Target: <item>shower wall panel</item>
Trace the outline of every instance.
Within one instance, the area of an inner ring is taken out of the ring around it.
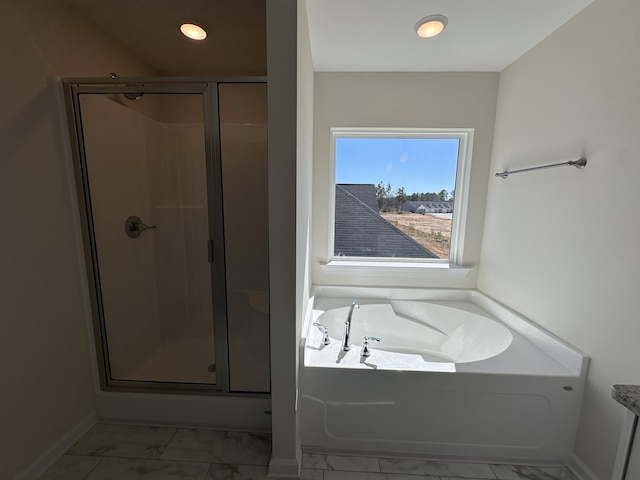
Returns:
[[[166,372],[168,368],[176,369],[176,362],[180,364],[180,378],[189,378],[196,383],[210,381],[215,377],[207,368],[215,362],[213,328],[213,308],[211,294],[210,266],[207,255],[207,242],[209,237],[203,129],[202,123],[186,124],[154,122],[150,120],[149,131],[154,133],[147,136],[151,177],[151,200],[154,222],[159,225],[156,247],[160,330],[165,356],[171,358],[174,363],[172,367],[165,367],[162,358],[158,363]]]
[[[266,84],[220,84],[219,91],[220,132],[224,211],[229,352],[230,386],[233,391],[270,392],[268,249],[267,143]]]

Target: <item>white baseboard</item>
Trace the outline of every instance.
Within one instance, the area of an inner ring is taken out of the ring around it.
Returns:
[[[49,468],[83,435],[96,423],[96,416],[94,411],[59,439],[48,449],[41,455],[28,467],[19,474],[14,480],[31,480],[40,476]]]
[[[269,468],[267,478],[272,479],[299,479],[300,473],[300,464],[297,459],[282,459],[272,458],[269,463]]]
[[[572,454],[569,460],[568,466],[577,477],[581,480],[601,480],[574,454]]]

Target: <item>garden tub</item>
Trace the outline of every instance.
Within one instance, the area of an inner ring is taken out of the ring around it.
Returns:
[[[303,447],[306,451],[434,458],[552,465],[565,464],[571,454],[579,416],[588,360],[584,354],[475,290],[425,290],[315,287],[301,345],[300,394],[300,428]],[[345,322],[352,309],[350,350],[343,350]],[[362,356],[364,336],[381,338],[381,342],[369,340],[370,356]],[[329,343],[323,342],[325,326],[328,331]],[[359,308],[351,308],[354,298]]]

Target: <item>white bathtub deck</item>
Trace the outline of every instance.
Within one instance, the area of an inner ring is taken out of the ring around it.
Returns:
[[[341,338],[331,332],[331,344],[323,345],[323,336],[319,329],[312,326],[308,331],[304,353],[304,367],[326,367],[343,369],[374,370],[400,370],[404,371],[486,373],[512,375],[533,375],[574,376],[575,372],[540,348],[513,330],[513,340],[510,346],[498,356],[474,362],[464,363],[442,362],[431,362],[416,354],[391,352],[385,350],[383,344],[370,343],[372,354],[367,358],[361,357],[362,341],[354,342],[351,350],[345,353],[341,348]],[[454,300],[456,301],[439,301],[438,304],[461,309],[500,321],[470,301]],[[336,299],[319,299],[313,312],[313,323],[325,311],[322,307],[336,307]],[[366,304],[380,300],[365,299],[361,303]],[[357,322],[357,310],[353,322]]]

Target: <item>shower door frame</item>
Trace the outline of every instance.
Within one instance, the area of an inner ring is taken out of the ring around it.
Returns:
[[[252,77],[185,78],[181,77],[159,78],[136,77],[96,78],[62,78],[72,151],[75,179],[82,232],[86,269],[96,353],[96,358],[101,390],[128,392],[240,396],[249,397],[270,397],[270,393],[230,392],[229,361],[223,209],[222,170],[218,92],[218,83],[256,83],[267,84],[266,77]],[[126,380],[112,379],[108,354],[105,318],[102,300],[96,241],[92,213],[79,94],[121,94],[125,93],[174,94],[202,94],[204,131],[209,239],[209,260],[211,273],[216,380],[216,384]]]

